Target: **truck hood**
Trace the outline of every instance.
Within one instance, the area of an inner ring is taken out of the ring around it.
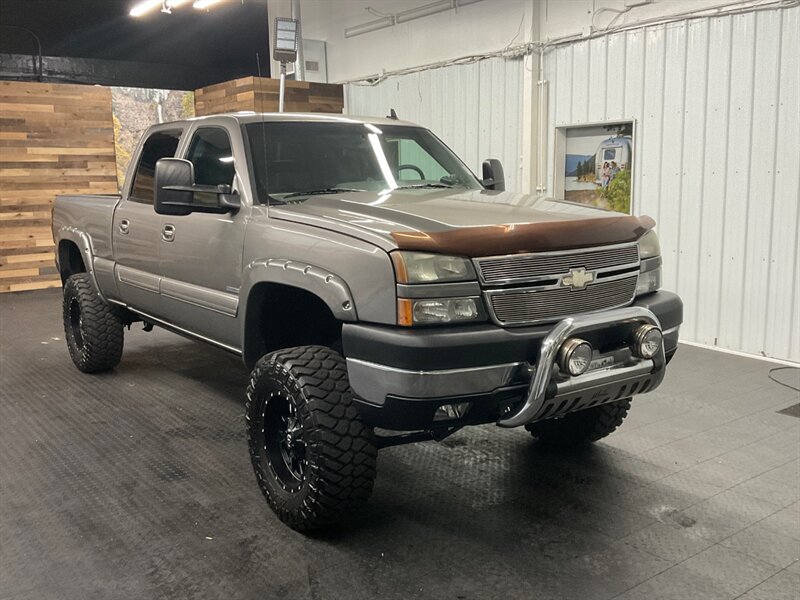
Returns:
[[[269,217],[323,227],[372,240],[379,238],[386,249],[405,249],[473,257],[529,252],[571,249],[635,241],[656,224],[651,218],[625,215],[591,207],[537,196],[485,190],[457,190],[398,190],[381,194],[370,192],[357,192],[334,195],[314,196],[298,204],[269,206]]]

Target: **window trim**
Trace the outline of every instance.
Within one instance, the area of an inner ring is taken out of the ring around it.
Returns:
[[[227,137],[231,151],[231,155],[233,158],[233,176],[230,184],[232,185],[237,176],[236,159],[236,154],[234,150],[233,138],[228,128],[222,125],[216,124],[212,125],[199,125],[191,130],[191,134],[183,148],[181,154],[181,158],[191,161],[189,154],[192,148],[192,145],[198,133],[204,130],[214,129],[218,129],[223,131]]]
[[[134,184],[144,153],[147,142],[154,136],[158,134],[177,134],[177,144],[172,156],[163,158],[172,158],[176,157],[180,150],[183,136],[185,132],[185,127],[181,125],[179,127],[172,123],[161,125],[150,130],[143,137],[135,155],[136,159],[135,167],[130,178],[126,178],[125,184],[125,200],[147,206],[154,206],[155,202],[155,190],[152,202],[139,198],[134,195]]]

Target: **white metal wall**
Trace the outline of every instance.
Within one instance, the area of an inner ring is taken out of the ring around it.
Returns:
[[[523,94],[523,60],[495,58],[467,65],[457,65],[390,78],[374,86],[366,86],[350,84],[345,86],[347,114],[361,116],[386,116],[393,107],[401,119],[418,123],[430,129],[458,154],[480,178],[481,162],[487,158],[499,158],[505,167],[507,190],[521,189],[521,161]]]
[[[664,253],[665,287],[679,292],[686,303],[682,339],[765,356],[800,361],[800,249],[798,243],[800,192],[800,7],[678,22],[617,34],[552,49],[545,56],[545,77],[549,82],[549,190],[553,181],[553,127],[614,119],[635,119],[634,212],[655,217]]]

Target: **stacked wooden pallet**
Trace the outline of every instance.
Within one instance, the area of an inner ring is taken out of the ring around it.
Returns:
[[[4,81],[0,83],[0,292],[27,290],[59,286],[60,282],[54,263],[54,249],[50,226],[52,202],[57,194],[117,193],[117,186],[110,89],[105,87]]]
[[[267,78],[245,77],[195,90],[195,111],[197,116],[239,111],[274,112],[278,110],[279,94],[279,80]],[[306,112],[343,113],[343,89],[341,85],[306,82],[286,81],[285,111],[290,112]]]

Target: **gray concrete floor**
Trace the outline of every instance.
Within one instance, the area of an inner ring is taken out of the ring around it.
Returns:
[[[767,379],[772,364],[682,345],[660,390],[637,398],[629,418],[618,432],[587,450],[557,454],[538,449],[525,432],[486,426],[463,431],[441,444],[427,443],[381,451],[376,489],[368,507],[338,528],[307,538],[279,524],[257,489],[243,437],[243,395],[247,374],[236,358],[162,331],[128,333],[122,365],[114,373],[91,377],[78,372],[69,361],[61,327],[59,291],[0,296],[0,597],[17,599],[212,598],[369,598],[764,599],[799,598],[800,575],[800,418],[778,412],[800,402],[799,394]],[[800,386],[797,370],[776,372],[775,377]]]

